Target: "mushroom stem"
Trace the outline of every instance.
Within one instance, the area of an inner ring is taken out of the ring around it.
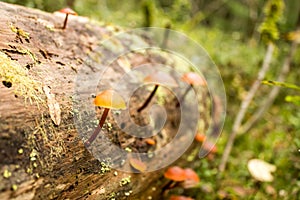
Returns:
[[[149,96],[144,103],[137,111],[140,112],[148,106],[146,105],[148,105],[155,94],[159,86],[160,85],[155,85],[154,89],[153,90]]]
[[[99,124],[92,135],[91,136],[85,143],[85,146],[88,146],[86,147],[90,146],[91,143],[95,140],[102,128],[107,116],[110,109],[109,108],[105,108],[101,118]]]
[[[180,103],[183,101],[185,97],[188,93],[193,87],[193,86],[191,83],[184,93],[179,99],[177,105],[176,103],[176,107],[179,107]]]
[[[65,29],[67,24],[68,19],[68,15],[70,14],[66,14],[66,15],[62,29]]]

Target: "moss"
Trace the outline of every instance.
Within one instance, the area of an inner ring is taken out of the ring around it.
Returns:
[[[35,80],[31,77],[28,75],[28,71],[26,69],[19,65],[19,63],[10,59],[7,55],[2,52],[0,52],[0,78],[2,82],[11,83],[14,89],[14,93],[19,96],[25,97],[25,101],[29,100],[30,103],[36,102],[38,103],[43,101],[41,97],[41,83]]]

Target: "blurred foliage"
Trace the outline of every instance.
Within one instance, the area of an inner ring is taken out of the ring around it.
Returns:
[[[263,39],[268,43],[268,42],[272,42],[279,39],[279,31],[277,25],[282,16],[283,11],[284,7],[284,2],[281,0],[269,0],[266,4],[264,8],[265,19],[264,20],[259,28],[259,30],[261,34]]]
[[[261,82],[264,84],[273,86],[277,86],[285,88],[292,89],[300,91],[300,87],[296,85],[288,83],[282,82],[280,82],[274,81],[265,80]],[[288,102],[294,103],[296,105],[300,106],[300,96],[290,95],[289,95],[285,97],[285,100]]]
[[[279,95],[287,98],[277,98],[274,104],[259,123],[248,133],[237,138],[225,175],[219,181],[217,167],[231,127],[241,101],[257,76],[257,72],[261,64],[266,50],[263,41],[272,41],[277,46],[272,63],[271,70],[267,75],[266,79],[275,80],[280,67],[289,50],[290,46],[286,33],[294,31],[300,24],[300,1],[268,0],[169,0],[131,0],[125,1],[109,0],[5,0],[8,2],[37,8],[51,12],[69,6],[83,16],[87,16],[93,19],[131,28],[136,27],[151,26],[164,27],[171,23],[171,28],[185,33],[204,47],[217,65],[223,78],[229,102],[227,109],[227,117],[223,134],[218,143],[218,153],[213,160],[204,159],[194,164],[201,179],[202,184],[200,189],[188,191],[188,195],[200,199],[300,199],[300,179],[299,175],[300,167],[299,157],[300,141],[300,117],[299,106],[285,102],[299,100],[295,90],[283,88]],[[264,183],[257,192],[256,183],[251,177],[247,170],[247,161],[252,158],[260,158],[276,165],[277,169],[274,183]],[[297,84],[300,78],[300,51],[299,47],[291,65],[291,72],[287,78],[287,82]],[[263,85],[251,106],[247,118],[253,113],[257,105],[261,103],[270,91],[271,86]]]

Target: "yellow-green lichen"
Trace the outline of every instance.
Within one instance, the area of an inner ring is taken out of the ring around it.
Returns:
[[[11,177],[12,173],[6,169],[5,169],[3,173],[3,177],[6,178],[7,178]]]
[[[107,172],[110,172],[111,170],[110,166],[108,166],[110,165],[104,162],[101,162],[100,165],[101,165],[100,172],[103,174]]]
[[[130,191],[124,192],[125,197],[126,196],[130,196],[131,195],[133,191],[132,190],[128,190]]]
[[[30,161],[36,161],[37,158],[36,158],[38,154],[38,152],[34,149],[33,149],[30,154],[29,157],[30,155]]]
[[[13,88],[16,95],[21,96],[25,98],[25,101],[29,101],[32,105],[33,102],[43,102],[42,98],[40,97],[41,95],[41,83],[33,79],[33,78],[28,75],[28,71],[26,69],[19,65],[19,63],[10,59],[7,55],[0,51],[0,79],[1,81],[10,82]]]
[[[23,149],[21,147],[18,151],[19,154],[23,154]]]
[[[12,188],[13,191],[16,191],[18,187],[16,184],[13,184],[11,188]]]
[[[17,34],[17,35],[26,39],[29,39],[29,35],[31,35],[27,32],[26,32],[23,30],[17,27],[12,24],[10,24],[11,31],[12,31]]]
[[[131,176],[127,176],[129,177],[122,178],[119,183],[120,186],[124,186],[130,183],[131,181]]]

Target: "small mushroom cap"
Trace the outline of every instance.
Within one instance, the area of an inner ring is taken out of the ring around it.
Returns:
[[[187,180],[191,180],[197,183],[200,182],[200,179],[198,175],[194,170],[190,168],[185,168],[187,169],[184,169],[186,176],[186,178]]]
[[[129,161],[130,165],[135,169],[141,172],[145,172],[147,168],[146,164],[139,160],[134,158],[131,158]]]
[[[202,133],[197,133],[195,136],[195,140],[202,143],[203,142],[205,141],[206,137],[206,135]]]
[[[249,159],[247,166],[249,171],[253,178],[259,181],[264,182],[272,182],[274,178],[271,173],[272,172],[276,171],[276,166],[275,166],[264,161],[259,159],[251,159],[250,161]]]
[[[158,85],[164,85],[172,87],[178,87],[178,85],[177,83],[172,76],[164,72],[159,71],[157,72],[156,72],[147,76],[144,78],[144,82],[148,83],[148,82],[157,84]]]
[[[64,8],[58,11],[59,12],[72,15],[78,15],[75,11],[70,8]]]
[[[154,139],[150,138],[146,138],[145,141],[147,144],[152,146],[156,144],[156,141]]]
[[[196,186],[197,186],[200,181],[200,179],[198,175],[194,170],[190,168],[185,168],[187,169],[184,169],[186,176],[186,180],[182,183],[182,187],[187,189],[188,188],[192,188]]]
[[[188,83],[188,84],[195,85],[199,85],[204,86],[206,85],[206,81],[200,76],[196,73],[192,72],[187,72],[189,73],[185,73],[182,77],[182,80]]]
[[[194,200],[194,199],[189,197],[183,196],[172,195],[169,199],[170,200]]]
[[[124,99],[117,93],[113,90],[109,89],[110,90],[105,90],[99,93],[94,100],[94,104],[97,106],[112,109],[126,109],[126,105]]]
[[[184,181],[186,179],[186,175],[184,170],[181,168],[177,166],[172,166],[174,167],[169,167],[165,173],[164,172],[164,177],[171,180],[176,181]]]
[[[217,152],[217,148],[216,145],[211,142],[207,140],[205,140],[203,144],[203,147],[201,148],[205,149],[205,150],[210,152],[211,153],[216,153]]]

